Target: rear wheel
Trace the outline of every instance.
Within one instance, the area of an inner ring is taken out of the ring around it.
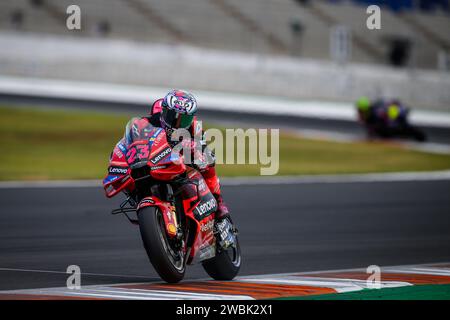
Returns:
[[[144,207],[138,213],[138,217],[141,236],[143,243],[149,259],[155,269],[162,279],[170,283],[177,283],[183,279],[185,271],[185,256],[182,249],[177,249],[173,240],[168,238],[165,230],[165,226],[161,211],[157,208],[153,207]]]
[[[235,245],[225,250],[221,250],[215,257],[204,262],[202,264],[205,270],[213,279],[218,280],[231,280],[235,278],[238,273],[240,269],[241,263],[241,253],[239,243],[237,235],[235,239],[236,241]]]

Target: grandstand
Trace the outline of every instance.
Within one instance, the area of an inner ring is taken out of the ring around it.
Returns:
[[[368,1],[244,0],[69,0],[1,0],[0,5],[0,31],[13,31],[64,35],[70,37],[98,37],[124,39],[150,43],[181,43],[208,48],[265,54],[289,55],[299,57],[319,59],[330,59],[330,30],[337,25],[348,27],[351,32],[352,44],[350,62],[389,64],[419,68],[435,69],[438,65],[438,56],[450,52],[450,18],[447,1]],[[365,25],[367,15],[365,11],[368,3],[376,3],[382,6],[382,30],[368,30]],[[70,4],[78,4],[82,11],[82,30],[74,32],[65,27],[66,9]]]
[[[406,103],[419,108],[449,111],[450,105],[450,17],[447,0],[382,0],[376,1],[352,0],[96,0],[0,0],[0,80],[10,84],[9,76],[23,79],[51,79],[82,82],[165,88],[179,87],[191,90],[260,96],[350,102],[362,95],[400,98]],[[378,3],[381,7],[381,30],[369,30],[366,25],[368,3]],[[81,10],[81,30],[69,30],[66,25],[68,5],[77,4]]]

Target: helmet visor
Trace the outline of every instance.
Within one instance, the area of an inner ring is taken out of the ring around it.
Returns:
[[[186,128],[190,127],[193,122],[194,116],[195,115],[182,114],[170,109],[166,108],[164,108],[162,112],[162,116],[165,123],[165,124],[171,128],[177,129],[180,128]]]

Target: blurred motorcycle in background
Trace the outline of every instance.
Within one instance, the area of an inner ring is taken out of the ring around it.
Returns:
[[[421,130],[410,124],[408,118],[410,109],[406,107],[398,100],[387,101],[379,100],[372,102],[366,97],[361,97],[356,103],[359,121],[365,128],[369,138],[371,139],[375,138],[390,139],[394,138],[409,139],[413,139],[417,141],[422,142],[427,140],[426,134]]]

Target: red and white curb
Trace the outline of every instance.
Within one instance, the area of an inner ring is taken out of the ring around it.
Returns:
[[[160,282],[83,286],[79,289],[72,290],[65,287],[57,288],[28,289],[22,290],[0,291],[0,299],[22,299],[26,300],[43,299],[97,299],[168,300],[232,300],[265,299],[287,297],[309,296],[333,293],[353,292],[372,288],[371,284],[367,280],[371,274],[367,273],[365,269],[349,269],[326,271],[261,275],[237,277],[234,281],[217,281],[209,280],[185,281],[178,284],[168,284]],[[380,289],[427,284],[450,284],[450,263],[389,267],[381,268],[381,277],[379,285]]]

